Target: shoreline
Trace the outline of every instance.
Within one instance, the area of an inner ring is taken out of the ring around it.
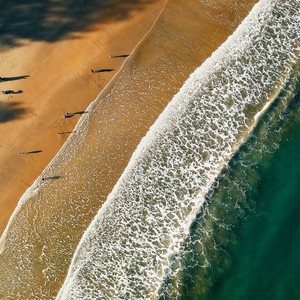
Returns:
[[[126,165],[137,145],[164,108],[188,77],[228,36],[246,15],[251,6],[248,0],[236,19],[236,8],[233,3],[229,8],[227,3],[215,10],[191,0],[184,4],[179,0],[170,0],[154,27],[143,41],[137,46],[133,56],[128,57],[123,67],[99,95],[92,114],[85,115],[82,120],[89,119],[88,132],[77,144],[67,143],[63,149],[66,155],[59,154],[51,164],[51,168],[46,168],[41,176],[49,176],[51,172],[60,175],[62,179],[43,184],[36,195],[31,196],[14,217],[7,230],[7,239],[2,247],[0,265],[3,272],[2,288],[13,294],[16,288],[11,286],[14,278],[18,278],[20,287],[18,291],[25,295],[39,288],[41,284],[45,287],[44,291],[53,295],[59,288],[68,268],[70,259],[83,233],[99,208],[104,202]],[[213,14],[217,15],[221,11],[233,22],[228,26],[210,19]],[[31,242],[32,247],[30,251],[23,245],[24,239]],[[15,265],[24,265],[26,271],[17,271]],[[33,275],[38,281],[30,281],[30,291],[25,289]],[[207,29],[214,38],[207,40]],[[11,255],[12,247],[21,251]],[[50,260],[52,269],[46,268]],[[40,268],[50,273],[45,275]],[[41,246],[43,250],[43,257],[41,257]]]

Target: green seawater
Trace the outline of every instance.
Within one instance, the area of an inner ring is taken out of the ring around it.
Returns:
[[[260,178],[257,187],[258,192],[253,200],[260,206],[255,212],[236,232],[238,242],[227,249],[232,261],[231,265],[213,285],[209,293],[198,299],[300,299],[300,262],[299,258],[300,246],[300,122],[296,122],[284,138],[279,148],[269,160],[266,167],[263,161],[257,171]]]
[[[170,270],[162,286],[159,299],[201,300],[278,299],[300,299],[300,261],[298,257],[300,252],[300,108],[299,77],[295,76],[281,92],[262,117],[246,142],[240,147],[207,196],[206,203],[198,215],[190,230],[190,234],[180,253],[173,258]]]
[[[282,98],[278,99],[271,111],[265,115],[252,136],[231,161],[229,168],[219,180],[219,187],[214,190],[208,200],[208,205],[202,217],[205,221],[204,225],[196,222],[191,232],[190,246],[186,249],[189,254],[185,256],[184,269],[181,275],[182,284],[181,291],[181,299],[213,300],[266,299],[300,299],[300,136],[300,98],[299,91],[285,110],[279,109]],[[195,246],[197,239],[203,239],[202,234],[206,231],[212,241],[204,240],[201,246]],[[203,256],[208,261],[205,267]]]

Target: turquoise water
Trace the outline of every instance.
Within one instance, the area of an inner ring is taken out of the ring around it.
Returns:
[[[185,258],[185,270],[181,276],[182,285],[181,290],[181,299],[197,299],[201,300],[224,299],[300,299],[300,261],[298,257],[300,250],[300,184],[300,108],[300,97],[299,92],[291,103],[288,109],[278,115],[280,100],[262,120],[253,136],[240,150],[230,163],[230,168],[225,172],[220,180],[220,185],[209,198],[210,203],[207,208],[206,227],[196,222],[191,233],[191,241],[185,249],[188,254]],[[200,246],[194,241],[201,240],[205,227],[210,234],[210,244],[204,243]],[[216,214],[221,205],[226,209]],[[204,266],[205,257],[209,265]]]
[[[232,266],[216,281],[209,296],[203,298],[212,299],[300,299],[300,262],[299,258],[300,248],[300,184],[300,120],[298,119],[284,137],[279,149],[271,157],[267,166],[262,163],[258,166],[258,172],[260,179],[257,187],[258,193],[253,199],[260,206],[252,217],[237,231],[238,243],[228,249],[232,260]]]

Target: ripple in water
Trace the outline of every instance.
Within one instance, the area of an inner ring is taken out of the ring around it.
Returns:
[[[133,155],[128,166],[105,203],[84,235],[75,254],[67,277],[57,299],[152,299],[156,298],[173,255],[179,252],[181,245],[187,238],[191,224],[205,202],[205,198],[215,180],[243,141],[248,136],[262,112],[274,101],[285,86],[299,60],[299,1],[277,1],[266,0],[259,2],[234,34],[199,68],[194,72],[152,127]]]

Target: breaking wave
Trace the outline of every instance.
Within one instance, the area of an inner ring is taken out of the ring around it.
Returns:
[[[299,61],[299,16],[300,2],[296,0],[287,1],[261,0],[233,35],[200,67],[194,72],[158,119],[136,150],[123,174],[83,237],[75,254],[65,282],[57,299],[153,299],[158,297],[158,293],[173,255],[179,251],[189,232],[190,226],[203,205],[207,195],[216,179],[239,147],[248,137],[260,116],[277,97],[286,85]]]

